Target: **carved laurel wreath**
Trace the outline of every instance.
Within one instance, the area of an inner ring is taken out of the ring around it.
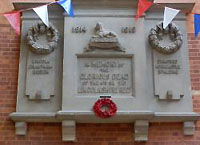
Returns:
[[[170,23],[166,29],[163,29],[163,23],[159,23],[159,24],[155,26],[155,27],[150,30],[149,38],[149,42],[151,46],[159,52],[165,54],[170,54],[174,53],[178,50],[179,50],[182,45],[183,41],[182,35],[179,29],[174,23]],[[162,36],[165,34],[169,35],[169,37],[171,41],[168,46],[161,44]]]
[[[34,53],[41,54],[48,54],[52,52],[57,46],[59,38],[59,34],[56,28],[51,24],[50,23],[48,28],[43,22],[38,22],[30,28],[29,29],[27,35],[27,42],[30,47],[30,48]],[[47,39],[47,44],[43,43],[40,43],[39,40],[38,36],[43,34],[46,35]]]

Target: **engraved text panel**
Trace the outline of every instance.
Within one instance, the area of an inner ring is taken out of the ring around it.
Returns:
[[[78,79],[78,90],[77,90],[79,94],[112,94],[119,95],[132,96],[133,94],[133,85],[132,64],[132,58],[78,58],[78,69],[79,74]]]

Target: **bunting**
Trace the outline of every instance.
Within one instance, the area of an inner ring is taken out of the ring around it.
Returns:
[[[175,9],[167,7],[165,7],[164,15],[163,26],[164,29],[170,24],[175,17],[180,11],[180,10]]]
[[[48,5],[50,5],[56,3],[63,7],[66,12],[67,12],[69,16],[73,17],[74,15],[72,1],[70,0],[60,0],[58,1],[49,3],[45,5],[34,8],[30,8],[18,11],[8,12],[9,13],[4,13],[2,14],[6,17],[10,24],[15,30],[18,35],[20,35],[20,26],[21,22],[20,15],[21,17],[21,12],[31,10],[29,9],[33,9],[37,15],[38,15],[45,25],[49,27],[48,9]],[[180,10],[175,9],[167,7],[166,6],[164,11],[163,26],[164,30],[168,25],[176,16],[180,11]],[[136,17],[135,18],[137,22],[138,18],[152,6],[153,2],[152,2],[145,0],[138,0],[138,8]],[[194,14],[194,25],[195,37],[198,37],[198,35],[200,31],[200,14]],[[155,1],[154,2],[155,4]]]
[[[6,13],[2,14],[6,17],[10,24],[19,36],[20,34],[20,30],[21,18],[20,20],[21,15],[20,11],[15,11],[8,13]]]
[[[66,12],[67,12],[69,16],[73,17],[74,16],[72,3],[71,0],[61,0],[57,2],[60,6],[62,6]]]
[[[195,37],[198,37],[198,35],[200,31],[200,14],[194,14],[194,27],[195,33]]]
[[[136,22],[140,16],[142,16],[143,13],[151,7],[153,3],[146,0],[139,0],[138,5],[137,14],[135,20],[136,18]]]
[[[42,6],[34,8],[33,9],[43,22],[48,28],[49,26],[49,21],[48,14],[48,10],[47,5],[43,5],[45,6]]]

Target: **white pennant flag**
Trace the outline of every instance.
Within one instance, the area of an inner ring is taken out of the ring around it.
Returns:
[[[43,22],[47,27],[49,27],[49,23],[48,12],[47,5],[43,5],[45,6],[36,7],[38,8],[33,8],[33,9]]]
[[[163,27],[164,29],[171,23],[174,18],[180,11],[180,10],[170,8],[166,7],[165,8],[164,14]]]

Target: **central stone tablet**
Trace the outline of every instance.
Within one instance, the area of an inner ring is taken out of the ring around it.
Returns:
[[[142,20],[136,23],[132,19],[132,17],[127,16],[127,12],[122,14],[123,17],[114,17],[108,13],[103,17],[99,15],[92,15],[88,13],[86,17],[77,16],[72,19],[68,17],[65,17],[65,30],[64,43],[63,66],[63,79],[62,102],[62,110],[58,112],[63,117],[67,117],[66,113],[74,114],[79,116],[81,113],[89,115],[94,113],[92,109],[96,101],[103,96],[109,96],[117,106],[119,112],[128,112],[136,110],[148,110],[147,105],[151,98],[147,97],[146,82],[147,81],[146,74],[146,66],[147,62],[146,57],[144,30],[144,21]],[[94,118],[98,120],[97,116]]]

